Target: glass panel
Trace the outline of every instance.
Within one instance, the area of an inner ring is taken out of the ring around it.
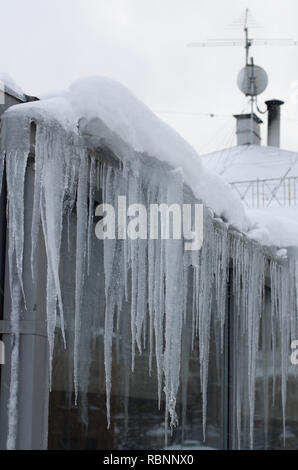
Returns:
[[[275,360],[274,360],[272,340],[271,301],[269,287],[266,291],[264,312],[261,321],[257,367],[256,378],[255,410],[254,429],[254,449],[298,449],[298,400],[297,367],[290,364],[290,344],[289,347],[289,374],[287,384],[287,396],[285,437],[284,441],[283,424],[283,418],[281,394],[281,366],[279,358],[281,357],[280,350],[280,332],[276,324],[274,330],[276,335]],[[243,419],[242,443],[241,449],[250,449],[249,424],[249,406],[247,397]]]
[[[75,225],[73,217],[70,221],[69,230],[64,229],[62,262],[68,256],[67,263],[62,263],[61,273],[66,320],[68,349],[64,349],[61,336],[58,332],[55,348],[52,388],[50,395],[48,449],[163,449],[165,445],[165,404],[162,397],[160,411],[158,407],[157,391],[158,387],[154,353],[152,359],[152,371],[149,377],[149,326],[147,325],[146,344],[141,355],[137,353],[134,374],[131,369],[130,301],[124,305],[119,319],[121,335],[115,333],[113,345],[112,391],[111,400],[111,427],[107,430],[104,361],[104,344],[103,337],[104,315],[104,292],[103,251],[102,242],[93,237],[93,251],[90,267],[90,274],[85,284],[85,293],[82,311],[82,329],[80,353],[81,363],[80,375],[84,383],[76,407],[73,386],[73,357],[67,352],[72,349],[74,325],[75,229]],[[220,353],[220,327],[213,314],[210,344],[209,378],[206,439],[203,443],[201,387],[200,389],[198,341],[196,337],[192,349],[192,276],[190,271],[187,317],[183,333],[182,350],[181,385],[177,402],[177,412],[179,423],[172,433],[168,431],[168,449],[223,448],[222,374],[222,357]],[[114,327],[115,332],[117,328],[116,319]],[[216,307],[215,302],[213,306],[214,314]]]

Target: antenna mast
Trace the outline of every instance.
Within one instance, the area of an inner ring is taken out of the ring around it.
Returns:
[[[260,67],[254,64],[254,59],[250,55],[250,46],[298,46],[298,42],[288,38],[277,39],[259,38],[250,38],[248,28],[250,26],[255,28],[260,26],[252,16],[250,10],[246,8],[243,15],[237,20],[233,22],[232,27],[239,29],[239,27],[243,28],[244,34],[244,39],[238,38],[231,38],[209,39],[205,42],[195,42],[187,44],[187,46],[192,48],[203,47],[216,47],[239,46],[244,46],[245,50],[245,66],[240,72],[238,76],[238,86],[243,93],[247,96],[250,96],[251,106],[251,111],[253,114],[254,104],[257,96],[266,89],[268,82],[268,78],[266,72]]]
[[[248,65],[249,51],[250,45],[251,47],[251,43],[248,38],[248,16],[249,10],[250,9],[246,8],[245,13],[244,29],[245,35],[245,40],[246,58],[246,65]]]
[[[246,65],[248,65],[249,59],[249,50],[251,46],[298,46],[298,41],[294,40],[290,38],[250,38],[248,34],[248,27],[256,28],[260,26],[256,21],[251,14],[250,10],[246,7],[244,14],[237,21],[233,22],[231,26],[238,29],[243,27],[245,34],[245,39],[239,38],[229,38],[209,39],[204,42],[192,42],[187,44],[187,47],[193,48],[202,47],[219,47],[240,46],[244,45],[246,52]]]

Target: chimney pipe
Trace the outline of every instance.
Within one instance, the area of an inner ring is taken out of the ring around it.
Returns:
[[[284,104],[284,102],[276,99],[272,99],[265,102],[267,106],[268,116],[268,125],[267,146],[280,147],[280,106]]]
[[[237,139],[237,145],[260,145],[261,141],[260,124],[262,124],[262,120],[255,114],[247,114],[233,115],[236,119],[237,123],[236,131]]]

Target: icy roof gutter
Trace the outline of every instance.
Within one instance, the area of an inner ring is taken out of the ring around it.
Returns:
[[[99,117],[91,119],[81,118],[78,123],[77,127],[78,133],[76,137],[80,145],[88,150],[89,154],[93,154],[95,158],[111,166],[122,169],[126,162],[137,162],[138,165],[144,165],[149,167],[156,166],[169,173],[175,169],[169,162],[162,161],[154,156],[139,152],[134,149],[127,143],[121,139],[118,134],[110,130]],[[250,238],[243,232],[214,213],[212,209],[205,205],[209,211],[213,219],[214,223],[222,225],[226,227],[230,233],[232,232],[234,237],[242,237],[248,243],[257,247],[262,247],[262,251],[267,258],[276,260],[280,262],[284,259],[277,254],[279,247],[263,245],[259,242]],[[39,122],[39,114],[37,108],[37,113],[31,117],[31,133],[30,152],[29,157],[34,159],[35,153],[35,137],[36,127]],[[185,198],[190,202],[202,202],[194,194],[190,186],[184,183],[184,190]],[[13,108],[10,108],[6,117],[18,118],[23,115],[24,118],[25,113],[21,112],[14,113]],[[61,124],[51,116],[51,123],[61,130],[62,128]],[[74,136],[74,130],[64,129],[66,138],[70,137],[71,132]],[[298,250],[292,249],[290,251],[293,256]],[[19,111],[22,107],[15,107]],[[38,98],[32,98],[33,101]],[[24,107],[21,111],[25,111]]]
[[[176,169],[168,163],[160,160],[154,156],[143,153],[137,152],[106,126],[104,122],[97,118],[90,122],[83,118],[78,122],[78,128],[88,152],[103,163],[123,170],[123,162],[134,160],[147,167],[158,166],[160,169],[169,173]],[[275,260],[282,264],[286,264],[287,258],[278,256],[279,247],[263,245],[257,241],[250,238],[236,227],[225,221],[221,217],[217,216],[211,208],[205,206],[210,213],[213,219],[213,223],[220,227],[226,227],[231,234],[235,237],[244,239],[250,245],[261,248],[264,255],[269,259]],[[184,195],[186,202],[191,203],[197,202],[202,204],[202,201],[196,198],[191,188],[184,182]],[[285,247],[292,256],[298,257],[298,248],[292,247]],[[32,149],[34,154],[34,143]],[[97,132],[93,132],[95,127]]]

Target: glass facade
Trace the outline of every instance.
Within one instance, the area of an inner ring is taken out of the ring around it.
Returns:
[[[84,298],[84,325],[82,331],[81,355],[83,359],[81,367],[85,372],[85,388],[81,390],[76,407],[73,386],[73,358],[64,348],[62,339],[58,332],[55,349],[52,390],[50,395],[48,441],[48,449],[102,449],[106,450],[141,449],[164,449],[166,434],[168,449],[250,449],[250,430],[249,393],[244,394],[241,413],[237,415],[237,395],[236,384],[242,376],[241,364],[237,366],[236,353],[238,338],[236,334],[237,309],[229,292],[227,298],[227,319],[224,334],[224,348],[221,352],[221,329],[216,318],[216,300],[212,302],[212,318],[206,418],[206,435],[204,440],[198,339],[192,337],[192,272],[190,267],[188,286],[189,293],[186,323],[183,330],[181,380],[177,404],[178,426],[171,431],[165,431],[165,404],[162,397],[160,410],[158,404],[158,385],[154,357],[150,359],[148,350],[149,331],[143,353],[136,356],[135,371],[131,372],[130,300],[124,306],[120,316],[122,336],[114,336],[111,408],[111,427],[107,430],[104,360],[104,339],[103,335],[104,319],[103,247],[101,242],[94,237],[93,255]],[[281,397],[281,366],[278,362],[280,343],[279,334],[276,338],[276,345],[272,344],[271,293],[267,285],[264,309],[260,326],[255,392],[255,403],[253,449],[298,449],[297,425],[298,421],[298,386],[295,366],[290,366],[287,386],[285,441],[283,434],[283,415]],[[73,299],[75,265],[71,270],[69,260],[60,266],[64,300]],[[70,258],[74,252],[75,238],[74,221],[70,221],[70,227],[64,231],[63,248]],[[73,341],[73,304],[66,305],[67,341]],[[243,374],[242,386],[248,390],[248,384]],[[239,418],[241,422],[241,434],[237,430]],[[153,365],[149,376],[149,364],[151,360]],[[231,282],[226,286],[229,291]]]
[[[103,247],[102,242],[93,237],[93,254],[84,299],[84,323],[82,327],[81,350],[80,356],[82,360],[81,367],[85,372],[85,388],[79,395],[76,408],[73,386],[73,358],[64,348],[61,336],[57,335],[54,360],[52,390],[50,394],[48,442],[48,449],[165,449],[165,435],[168,449],[195,449],[206,448],[219,449],[224,446],[223,371],[223,357],[220,351],[220,325],[214,322],[211,330],[206,438],[204,442],[202,420],[202,400],[200,382],[200,370],[197,338],[192,339],[192,277],[190,272],[189,279],[188,313],[183,331],[181,382],[177,403],[178,426],[171,431],[165,432],[165,404],[162,396],[159,410],[158,399],[158,385],[154,353],[151,359],[148,351],[149,337],[149,327],[147,333],[147,342],[141,355],[137,354],[135,364],[135,370],[131,373],[131,362],[130,301],[126,302],[120,316],[122,336],[115,335],[113,346],[112,393],[111,400],[111,427],[107,430],[104,360],[104,339],[103,335],[104,315]],[[64,301],[73,300],[74,278],[74,271],[67,260],[67,272],[63,272],[63,260],[61,268]],[[65,229],[63,241],[63,250],[68,251],[70,257],[73,252],[72,245],[75,241],[74,231],[70,220],[70,230]],[[66,304],[67,341],[73,341],[73,305]],[[152,361],[151,375],[149,375],[149,365]]]

